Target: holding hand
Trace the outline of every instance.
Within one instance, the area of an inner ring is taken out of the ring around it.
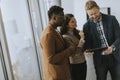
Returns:
[[[87,57],[89,57],[93,55],[95,53],[93,52],[86,52],[85,50],[84,55]]]
[[[84,32],[82,31],[79,32],[80,37],[84,39],[85,35],[84,37]]]
[[[104,51],[104,55],[107,55],[112,54],[113,50],[112,46],[110,46],[105,50]]]

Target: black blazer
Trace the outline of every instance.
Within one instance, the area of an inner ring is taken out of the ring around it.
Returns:
[[[118,22],[116,18],[115,17],[115,16],[103,14],[101,12],[102,16],[102,19],[103,27],[106,38],[109,45],[109,46],[113,45],[116,47],[116,51],[111,55],[114,55],[114,57],[119,63],[120,61],[120,27]],[[88,21],[84,24],[83,29],[85,36],[85,42],[86,40],[84,47],[84,49],[99,48],[101,44],[98,32],[97,33],[96,25],[92,19],[88,19]],[[102,56],[100,51],[96,51],[98,52],[95,52],[94,56],[93,54],[94,62],[95,64],[99,64],[101,61],[101,56]]]

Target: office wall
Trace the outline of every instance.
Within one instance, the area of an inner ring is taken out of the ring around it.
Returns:
[[[74,7],[75,9],[74,5],[74,2],[76,1],[72,0],[61,0],[61,5],[64,9],[64,13],[74,13]]]

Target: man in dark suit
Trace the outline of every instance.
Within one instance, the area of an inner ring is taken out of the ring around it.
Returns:
[[[76,49],[76,47],[75,46],[71,46],[67,48],[66,47],[65,43],[62,37],[58,31],[56,30],[58,26],[61,26],[63,24],[64,20],[64,15],[63,8],[62,8],[58,6],[51,6],[49,10],[48,11],[49,22],[47,26],[44,30],[41,37],[40,42],[42,48],[43,54],[43,76],[44,80],[70,80],[70,73],[69,64],[69,60],[68,60],[70,55],[72,55]]]
[[[85,36],[85,42],[86,42],[84,47],[86,51],[87,49],[102,48],[107,47],[107,49],[94,51],[93,57],[95,69],[97,77],[97,80],[106,80],[106,78],[108,71],[110,72],[112,80],[120,80],[120,27],[118,22],[115,16],[109,15],[104,14],[100,12],[100,8],[99,7],[95,1],[90,0],[86,2],[86,11],[89,17],[88,21],[84,24],[83,29]],[[93,53],[91,52],[89,52],[89,55]],[[86,55],[88,54],[87,52]]]

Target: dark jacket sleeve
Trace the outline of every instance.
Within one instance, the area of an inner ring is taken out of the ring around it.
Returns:
[[[93,48],[92,47],[92,40],[93,42],[92,37],[90,31],[90,26],[88,21],[87,23],[85,23],[83,27],[83,31],[85,36],[85,39],[84,50],[89,49]]]
[[[113,44],[116,48],[120,45],[120,27],[118,22],[116,18],[114,17],[116,16],[113,16],[112,21],[114,31],[115,41]]]

